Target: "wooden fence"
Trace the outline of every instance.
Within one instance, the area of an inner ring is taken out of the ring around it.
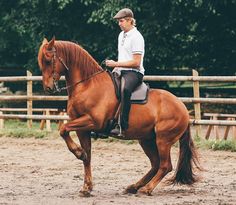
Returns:
[[[228,98],[200,98],[200,82],[236,82],[236,76],[199,76],[197,70],[192,70],[192,76],[144,76],[144,81],[191,81],[193,84],[193,97],[178,97],[185,103],[194,103],[194,119],[191,119],[189,122],[196,126],[196,135],[201,135],[201,125],[215,125],[232,126],[236,126],[236,121],[232,120],[201,120],[201,103],[218,104],[236,104],[236,99]],[[42,76],[32,76],[31,72],[27,71],[27,76],[9,77],[0,77],[0,82],[12,82],[27,81],[27,95],[16,95],[12,96],[6,95],[0,95],[0,101],[10,101],[14,100],[21,101],[27,101],[27,115],[17,114],[10,114],[0,113],[0,119],[27,119],[28,128],[32,128],[32,120],[36,119],[47,120],[55,119],[58,120],[69,120],[69,117],[65,115],[33,115],[33,101],[65,101],[68,99],[67,96],[46,96],[33,95],[33,81],[42,81]],[[66,80],[63,76],[60,80]]]

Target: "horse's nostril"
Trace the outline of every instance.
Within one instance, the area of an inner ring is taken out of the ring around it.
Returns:
[[[47,92],[52,93],[53,91],[54,90],[49,87],[47,87],[46,90]]]

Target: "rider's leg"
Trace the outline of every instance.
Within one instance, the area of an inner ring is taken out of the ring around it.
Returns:
[[[130,99],[132,93],[136,88],[138,86],[142,83],[143,76],[142,74],[135,71],[122,71],[121,86],[122,84],[121,91],[121,126],[122,130],[124,130],[128,129],[129,114],[131,105]]]
[[[128,127],[129,113],[131,105],[130,100],[132,92],[134,91],[136,87],[140,85],[142,82],[143,76],[141,73],[134,71],[122,71],[121,74],[121,107],[119,125],[121,126],[116,126],[112,131],[111,129],[111,134],[118,135],[122,136],[122,130],[126,130]]]

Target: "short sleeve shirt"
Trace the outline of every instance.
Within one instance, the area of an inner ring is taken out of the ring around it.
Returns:
[[[118,60],[119,62],[132,60],[133,58],[133,54],[140,54],[141,56],[141,61],[139,69],[133,68],[127,68],[117,67],[113,70],[115,71],[120,70],[133,70],[138,71],[144,75],[143,59],[145,51],[144,48],[145,47],[144,43],[144,39],[142,35],[137,29],[135,26],[134,28],[129,31],[125,33],[123,31],[119,34],[118,41]]]

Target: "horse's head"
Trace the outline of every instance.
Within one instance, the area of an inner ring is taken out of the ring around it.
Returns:
[[[40,47],[38,54],[38,63],[40,68],[42,72],[43,80],[43,84],[44,90],[50,93],[55,93],[53,92],[58,91],[57,83],[60,78],[65,72],[65,67],[67,70],[67,67],[64,63],[64,62],[61,58],[57,56],[57,51],[55,45],[55,39],[54,36],[50,42],[48,42],[46,38],[43,41]]]

